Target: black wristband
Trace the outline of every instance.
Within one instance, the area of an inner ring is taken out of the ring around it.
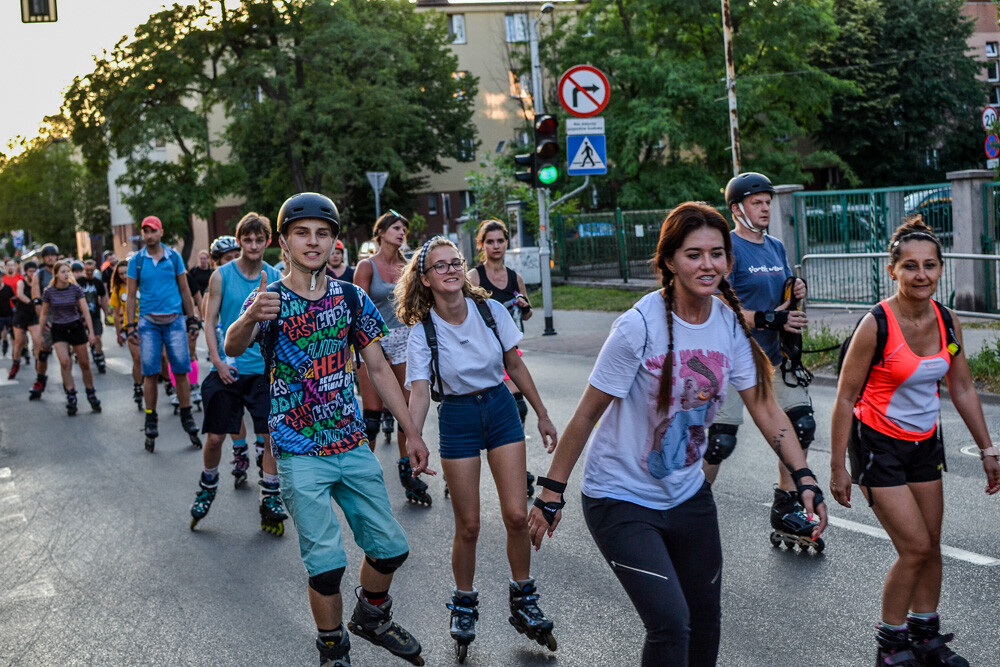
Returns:
[[[196,315],[191,315],[186,318],[186,326],[188,330],[202,330],[202,325],[201,321]]]
[[[556,493],[563,494],[567,487],[566,483],[559,482],[545,477],[537,477],[536,484],[541,487],[552,491]]]
[[[541,510],[543,516],[549,525],[551,527],[554,522],[556,513],[562,509],[566,504],[564,500],[556,502],[546,502],[539,498],[535,498],[533,505]]]
[[[797,485],[797,492],[799,495],[800,503],[802,498],[802,493],[805,491],[811,491],[814,493],[813,504],[814,511],[818,508],[820,504],[824,504],[824,497],[821,489],[816,485],[811,484],[801,485]]]
[[[36,306],[40,306],[44,303],[43,302],[41,298],[36,298],[32,299],[32,304]]]
[[[754,326],[758,329],[765,329],[777,331],[782,331],[789,318],[789,311],[779,310],[771,310],[769,311],[756,311],[754,317]]]
[[[816,478],[815,474],[808,467],[804,467],[797,470],[791,471],[791,476],[796,486],[800,485],[802,478],[807,477],[813,477],[815,480]]]

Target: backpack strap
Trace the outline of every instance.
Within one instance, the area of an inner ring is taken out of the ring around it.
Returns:
[[[444,396],[439,363],[438,344],[435,327],[431,319],[430,311],[422,321],[425,337],[431,353],[430,383],[430,391],[432,400],[436,402],[440,402]]]
[[[954,357],[961,353],[962,349],[954,329],[954,324],[949,309],[937,301],[932,299],[932,301],[940,314],[944,326],[946,338],[946,347],[951,357]]]

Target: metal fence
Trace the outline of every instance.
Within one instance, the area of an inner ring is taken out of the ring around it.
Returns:
[[[656,277],[649,261],[654,254],[661,225],[669,210],[665,209],[630,211],[617,209],[613,212],[601,213],[584,213],[565,216],[559,214],[553,219],[552,256],[556,270],[565,278],[616,279],[626,282],[633,279],[650,279]]]
[[[940,238],[945,252],[951,252],[953,242],[951,183],[858,190],[793,193],[796,262],[803,265],[803,276],[809,284],[810,301],[818,303],[874,303],[894,292],[886,268],[885,254],[892,233],[907,215],[919,212]],[[938,288],[938,299],[953,304],[955,261],[945,262],[945,271]],[[808,255],[810,262],[801,261]]]

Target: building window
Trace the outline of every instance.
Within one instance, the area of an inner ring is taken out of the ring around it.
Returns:
[[[476,156],[475,149],[475,140],[471,138],[461,140],[459,151],[459,161],[466,162],[470,162],[474,161]]]
[[[985,45],[985,53],[987,58],[997,58],[1000,53],[1000,43],[996,42],[987,42]]]
[[[989,104],[994,106],[1000,105],[1000,87],[992,87],[990,90],[989,100]]]
[[[428,215],[438,215],[437,194],[429,194],[428,197]]]
[[[987,62],[986,65],[987,80],[991,82],[996,82],[1000,81],[1000,62],[995,61],[991,62]]]
[[[452,38],[452,44],[467,44],[464,14],[449,14],[448,18],[449,34]]]
[[[454,96],[457,99],[465,99],[467,93],[466,88],[466,81],[468,72],[464,71],[460,71],[451,74],[458,84]]]
[[[506,39],[507,43],[524,42],[528,42],[528,18],[526,13],[516,13],[505,15]]]

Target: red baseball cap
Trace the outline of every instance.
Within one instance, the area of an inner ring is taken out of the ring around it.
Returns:
[[[142,221],[140,227],[144,228],[148,227],[153,229],[162,230],[162,224],[159,218],[155,216],[146,216]]]
[[[338,239],[335,244],[335,249],[344,250],[345,248],[344,243],[340,240]]]

